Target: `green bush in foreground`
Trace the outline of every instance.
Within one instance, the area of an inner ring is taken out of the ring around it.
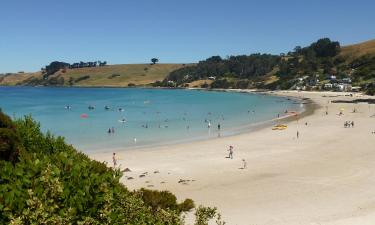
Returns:
[[[167,191],[153,191],[142,189],[131,193],[119,180],[122,174],[119,170],[113,170],[107,167],[106,164],[89,159],[85,154],[77,152],[72,146],[66,144],[63,138],[41,133],[39,125],[29,117],[12,122],[9,117],[0,112],[0,224],[111,224],[184,224],[180,213],[191,210],[194,206],[193,200],[187,199],[182,203],[178,204],[174,195]],[[210,210],[209,215],[202,217],[206,219],[215,218],[216,210],[214,216]],[[196,224],[207,224],[207,220]]]

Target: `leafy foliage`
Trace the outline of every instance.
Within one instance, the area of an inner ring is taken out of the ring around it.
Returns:
[[[171,192],[167,191],[160,191],[150,190],[142,188],[141,190],[135,191],[135,194],[141,197],[145,204],[150,206],[154,212],[161,208],[174,210],[180,212],[184,212],[189,211],[195,207],[194,203],[191,199],[187,199],[182,203],[178,204],[176,198]]]
[[[225,222],[221,220],[221,215],[217,212],[217,208],[213,208],[209,207],[199,206],[196,210],[195,214],[196,218],[196,220],[195,225],[208,225],[208,223],[211,219],[215,218],[215,221],[217,225],[225,225]]]

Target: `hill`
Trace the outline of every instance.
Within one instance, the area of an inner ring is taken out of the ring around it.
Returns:
[[[121,64],[117,65],[110,65],[98,67],[94,67],[70,69],[63,69],[58,71],[44,79],[42,72],[28,73],[18,73],[10,74],[0,77],[0,85],[34,85],[67,86],[102,87],[102,86],[113,87],[125,87],[130,84],[139,85],[146,85],[165,78],[171,71],[184,67],[184,64],[157,64],[153,65],[149,64]]]
[[[342,47],[338,41],[332,41],[328,38],[323,38],[305,47],[297,46],[290,52],[278,55],[264,54],[257,54],[233,56],[222,58],[219,56],[213,56],[194,65],[184,67],[171,72],[161,85],[173,87],[177,86],[181,87],[196,86],[214,88],[237,88],[244,89],[248,88],[269,89],[273,90],[278,89],[319,90],[335,90],[339,91],[350,90],[354,85],[356,90],[361,89],[370,94],[375,93],[375,40],[348,46]],[[207,79],[214,81],[210,83],[206,82]]]
[[[351,59],[357,58],[368,54],[375,54],[375,39],[372,40],[356,44],[346,46],[342,46],[340,55]]]

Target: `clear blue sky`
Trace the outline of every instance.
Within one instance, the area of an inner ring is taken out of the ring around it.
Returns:
[[[220,55],[224,57],[228,55],[259,53],[277,53],[286,52],[298,45],[305,46],[322,37],[329,37],[345,45],[375,38],[375,2],[371,0],[313,0],[309,1],[295,0],[266,0],[260,1],[240,0],[108,0],[5,0],[0,3],[0,72],[35,71],[50,62],[56,60],[70,62],[83,61],[106,60],[109,64],[149,62],[151,57],[158,57],[161,63],[195,62],[213,55]]]

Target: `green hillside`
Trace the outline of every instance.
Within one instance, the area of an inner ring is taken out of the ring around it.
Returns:
[[[184,67],[171,72],[161,85],[166,86],[176,86],[185,87],[194,85],[206,88],[237,88],[244,89],[248,88],[269,89],[273,90],[278,89],[319,90],[351,90],[354,85],[356,91],[360,89],[371,95],[375,92],[375,40],[353,45],[342,47],[339,42],[330,40],[329,38],[323,38],[305,47],[297,46],[291,51],[279,55],[265,54],[258,54],[231,56],[224,58],[217,56],[213,56],[194,65]]]

